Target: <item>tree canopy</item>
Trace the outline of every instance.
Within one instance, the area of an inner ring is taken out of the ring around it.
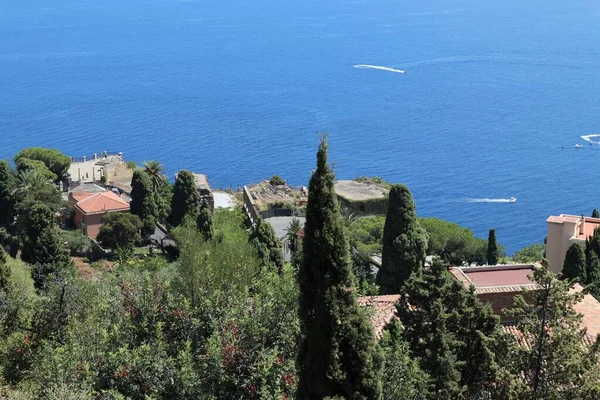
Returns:
[[[134,171],[131,183],[132,188],[131,195],[130,210],[131,214],[138,216],[142,222],[143,237],[147,237],[154,232],[158,215],[158,208],[156,204],[156,198],[153,189],[153,185],[151,177],[140,169]]]
[[[579,243],[572,243],[567,250],[563,266],[562,274],[566,279],[575,280],[585,284],[587,279],[586,272],[586,261],[584,249]]]
[[[488,265],[497,265],[499,258],[499,252],[498,245],[496,239],[496,234],[495,229],[490,229],[488,238],[487,257],[487,261]]]
[[[302,338],[297,359],[298,373],[298,388],[296,396],[297,400],[333,397],[349,399],[379,399],[381,392],[381,378],[382,356],[364,310],[359,308],[354,292],[350,263],[348,242],[344,230],[334,189],[334,174],[327,162],[327,141],[323,136],[317,155],[317,168],[310,179],[302,262],[299,272],[300,299],[299,304]]]
[[[186,221],[195,222],[199,212],[200,198],[195,185],[194,175],[189,171],[183,170],[178,173],[173,190],[173,195],[171,203],[171,213],[169,219],[170,224],[175,227],[179,226]]]
[[[423,267],[426,255],[428,237],[426,232],[421,226],[416,214],[414,201],[408,188],[404,184],[392,185],[389,195],[388,209],[383,234],[383,244],[382,265],[378,272],[376,281],[380,288],[382,294],[399,293],[401,287],[413,272],[419,272]]]
[[[138,216],[128,213],[115,212],[106,214],[102,219],[102,224],[97,239],[103,246],[113,249],[119,248],[127,248],[131,249],[142,239],[140,233],[143,226],[141,221]]]
[[[25,160],[41,161],[53,175],[57,177],[54,180],[64,177],[67,173],[71,162],[71,158],[54,149],[40,148],[26,148],[19,152],[14,158],[15,164],[18,166],[29,162]]]

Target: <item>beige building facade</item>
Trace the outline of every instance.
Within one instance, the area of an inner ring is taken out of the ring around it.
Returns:
[[[547,220],[548,229],[547,233],[546,254],[550,271],[557,273],[562,271],[564,261],[567,250],[572,243],[579,243],[584,244],[586,239],[593,234],[594,230],[600,225],[600,219],[588,217],[562,214],[558,216],[550,216]]]

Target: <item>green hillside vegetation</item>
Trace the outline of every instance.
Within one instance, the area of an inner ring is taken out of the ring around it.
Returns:
[[[563,276],[552,275],[542,266],[533,275],[541,290],[525,298],[519,297],[505,313],[514,321],[510,335],[488,305],[480,302],[473,288],[469,290],[453,278],[447,267],[462,262],[484,262],[489,254],[502,260],[503,252],[459,225],[433,218],[419,218],[408,186],[392,184],[387,216],[358,218],[340,208],[334,192],[334,173],[328,161],[328,139],[322,135],[311,180],[304,228],[297,219],[285,231],[293,250],[292,263],[283,261],[282,245],[267,220],[250,224],[242,208],[211,210],[206,203],[200,203],[191,172],[181,171],[174,186],[165,181],[162,164],[151,160],[135,171],[133,214],[106,214],[99,240],[117,253],[110,261],[70,257],[85,252],[92,242],[77,230],[61,231],[59,224],[66,209],[56,184],[40,171],[41,165],[59,178],[64,176],[65,159],[52,150],[28,149],[18,156],[22,171],[13,170],[8,162],[0,162],[0,398],[11,400],[147,400],[151,399],[262,400],[322,399],[343,400],[487,399],[491,400],[600,399],[600,343],[584,336],[580,316],[572,307],[584,295],[569,290],[577,280],[595,295],[600,294],[600,229],[584,245],[571,248]],[[379,333],[370,324],[374,309],[361,305],[375,300],[360,295],[397,295],[396,318]],[[139,251],[156,221],[166,224],[169,238],[177,244],[168,253]],[[515,254],[515,259],[536,260],[543,252],[543,245],[535,245]],[[375,283],[371,268],[371,254],[380,252],[386,264]],[[441,256],[430,266],[424,267],[425,253]],[[528,340],[528,346],[515,340],[515,334]]]

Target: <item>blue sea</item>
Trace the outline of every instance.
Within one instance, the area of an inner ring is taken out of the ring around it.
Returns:
[[[294,185],[306,184],[314,167],[319,132],[329,132],[331,161],[340,180],[369,175],[407,184],[414,194],[419,215],[451,220],[474,230],[478,236],[487,237],[488,228],[496,228],[498,239],[510,253],[545,238],[547,216],[558,213],[587,214],[600,205],[600,136],[584,141],[581,136],[600,132],[600,2],[589,0],[301,0],[3,0],[0,9],[0,158],[10,158],[23,147],[47,145],[76,157],[104,151],[123,152],[127,161],[161,160],[171,175],[183,168],[206,173],[213,187],[235,187],[279,174]],[[360,64],[392,69],[354,68]],[[516,196],[515,204],[504,200]]]

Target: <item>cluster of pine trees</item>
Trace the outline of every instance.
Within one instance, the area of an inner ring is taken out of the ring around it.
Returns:
[[[280,245],[271,226],[260,219],[252,226],[240,210],[211,212],[207,203],[200,201],[192,173],[181,171],[171,189],[154,161],[133,172],[131,217],[106,217],[104,236],[118,248],[146,239],[159,221],[169,226],[178,249],[172,261],[162,257],[130,258],[114,269],[102,271],[92,279],[79,275],[62,243],[51,206],[35,196],[27,208],[19,207],[15,194],[16,173],[0,162],[0,201],[10,205],[3,224],[8,240],[2,246],[14,250],[13,242],[18,242],[20,251],[10,256],[0,249],[0,397],[11,399],[348,399],[600,399],[599,341],[589,337],[573,307],[584,295],[570,292],[571,282],[539,268],[533,278],[540,288],[526,297],[518,296],[506,314],[513,323],[503,327],[490,308],[451,276],[447,266],[441,260],[424,267],[429,237],[419,221],[409,189],[403,185],[392,185],[383,235],[383,262],[375,280],[381,294],[398,295],[397,316],[378,337],[370,322],[372,309],[360,306],[347,229],[334,192],[334,174],[328,162],[328,138],[322,137],[317,156],[317,167],[310,180],[306,220],[301,241],[297,223],[287,231],[293,238],[294,266],[284,262]],[[494,232],[489,233],[488,262],[493,263],[499,257]],[[600,248],[600,233],[589,239],[590,255]]]

